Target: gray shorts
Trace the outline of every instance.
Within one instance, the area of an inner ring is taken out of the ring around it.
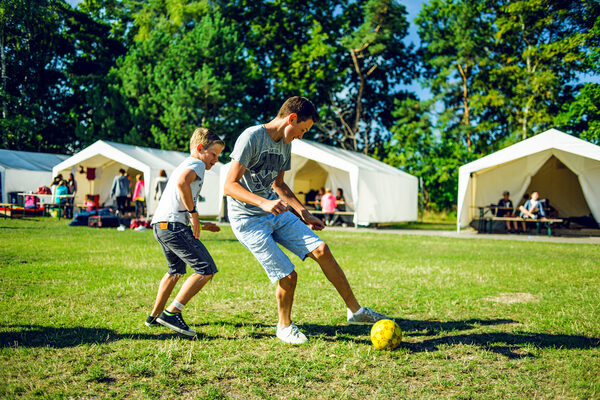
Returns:
[[[167,223],[166,229],[161,229],[161,223],[157,223],[153,224],[153,229],[154,235],[161,247],[168,263],[168,274],[173,275],[186,273],[186,264],[190,266],[197,274],[204,275],[216,274],[218,271],[213,259],[204,245],[198,239],[194,238],[191,228],[183,223],[176,222],[174,223]]]
[[[275,282],[289,275],[294,269],[294,265],[291,261],[279,247],[278,243],[299,257],[304,260],[308,254],[320,246],[323,242],[313,231],[289,211],[276,216],[271,214],[238,218],[230,218],[230,224],[235,235],[240,242],[251,251],[263,267],[271,282]]]

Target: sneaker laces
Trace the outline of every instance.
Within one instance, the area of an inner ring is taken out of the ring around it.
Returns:
[[[175,313],[176,318],[181,324],[181,325],[187,329],[188,329],[188,327],[186,323],[184,321],[181,315],[181,313]]]
[[[294,323],[291,323],[289,329],[290,327],[290,336],[299,337],[300,337],[301,333],[298,328]]]

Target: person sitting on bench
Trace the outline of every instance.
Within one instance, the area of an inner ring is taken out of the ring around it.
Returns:
[[[544,208],[542,203],[538,200],[539,196],[538,192],[533,192],[528,200],[523,205],[519,207],[520,213],[520,217],[524,219],[530,219],[545,218],[546,216]],[[526,230],[526,225],[524,220],[522,226],[524,233]]]
[[[509,197],[510,194],[509,191],[503,191],[503,198],[498,201],[496,212],[496,217],[512,217],[513,213],[513,204]],[[507,219],[506,224],[506,230],[511,233],[518,232],[518,228],[517,221],[508,221]],[[515,230],[511,229],[511,222],[513,223],[514,229]]]

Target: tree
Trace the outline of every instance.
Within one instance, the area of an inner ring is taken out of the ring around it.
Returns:
[[[0,54],[1,74],[1,88],[2,118],[0,122],[0,146],[11,149],[50,152],[64,152],[74,140],[72,127],[68,119],[68,100],[70,92],[63,66],[74,48],[61,36],[64,29],[64,13],[69,7],[64,1],[54,0],[14,0],[0,2],[0,38],[2,50]]]
[[[390,109],[395,99],[404,98],[405,94],[399,89],[399,84],[411,82],[414,76],[414,63],[409,61],[411,49],[404,44],[403,39],[409,33],[405,7],[393,0],[369,0],[364,6],[362,24],[355,30],[342,37],[341,42],[352,62],[352,70],[341,71],[346,77],[345,93],[332,94],[331,106],[339,122],[335,131],[341,133],[341,138],[337,140],[342,146],[356,151],[361,150],[366,154],[382,147],[387,130],[391,127]]]
[[[555,118],[555,122],[560,129],[580,137],[593,143],[600,144],[600,83],[587,83],[578,88],[574,101],[563,104],[561,111]],[[581,26],[579,35],[583,38],[584,46],[586,72],[597,77],[600,75],[600,5],[596,0],[584,1],[576,18],[577,25]]]
[[[399,84],[411,81],[416,71],[411,47],[405,45],[402,40],[407,34],[408,25],[404,6],[393,0],[346,1],[342,0],[277,0],[266,2],[252,2],[237,0],[224,4],[224,14],[235,21],[245,39],[246,48],[254,70],[260,75],[260,82],[249,88],[260,103],[256,118],[271,117],[284,98],[299,94],[310,98],[320,111],[322,120],[312,131],[313,139],[350,149],[373,153],[376,148],[381,148],[392,124],[391,109],[395,98],[405,98]]]
[[[217,11],[201,17],[197,16],[183,24],[175,33],[171,32],[171,23],[165,20],[149,33],[149,37],[138,42],[119,63],[117,73],[120,79],[122,92],[128,100],[128,106],[134,121],[131,134],[141,135],[149,131],[146,144],[155,144],[165,149],[187,149],[190,134],[198,126],[210,127],[221,134],[227,134],[226,141],[230,147],[235,138],[231,133],[240,129],[240,124],[248,123],[242,110],[246,82],[251,79],[243,54],[243,48],[234,27],[226,22]]]
[[[522,139],[552,127],[554,118],[560,109],[560,104],[573,100],[575,89],[572,82],[576,81],[577,73],[585,71],[585,55],[581,52],[584,41],[582,34],[583,27],[578,23],[580,13],[585,12],[585,3],[579,0],[565,1],[538,0],[516,1],[500,2],[496,9],[497,19],[497,59],[500,80],[503,84],[499,87],[507,100],[503,105],[509,124],[509,134],[518,135]]]
[[[462,143],[456,141],[452,136],[435,130],[435,116],[432,111],[435,100],[421,101],[414,98],[410,98],[403,101],[396,102],[396,107],[393,113],[395,120],[394,126],[391,128],[392,134],[391,140],[386,144],[386,157],[384,161],[420,178],[422,183],[421,192],[423,205],[428,209],[443,210],[452,209],[456,203],[456,190],[458,183],[458,168],[465,163],[474,159],[473,154],[467,150]]]
[[[490,4],[486,1],[458,0],[433,0],[424,5],[416,21],[420,37],[425,82],[437,100],[443,104],[443,111],[438,120],[441,124],[439,129],[445,132],[455,131],[455,141],[463,143],[468,152],[479,152],[487,147],[489,132],[494,130],[494,124],[479,125],[483,120],[485,104],[495,102],[498,94],[488,83],[490,63],[489,59],[493,46],[492,32],[493,16],[489,11]]]

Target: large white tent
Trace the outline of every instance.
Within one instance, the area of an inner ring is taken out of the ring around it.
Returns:
[[[593,216],[596,221],[600,221],[600,147],[557,130],[552,129],[460,167],[459,174],[457,229],[468,225],[479,213],[477,207],[498,203],[503,191],[508,189],[516,207],[524,193],[539,192],[541,198],[549,199],[552,206],[558,210],[560,217]]]
[[[144,175],[145,189],[145,195],[147,206],[147,214],[152,215],[158,204],[154,199],[154,183],[161,170],[165,170],[168,178],[174,170],[190,153],[154,149],[100,140],[68,158],[53,168],[53,174],[65,173],[93,168],[95,176],[93,180],[87,180],[87,173],[75,173],[78,189],[75,199],[75,204],[80,204],[84,202],[86,194],[100,194],[100,204],[110,205],[114,203],[110,196],[110,192],[114,178],[121,168],[125,169],[130,177],[132,188],[135,182],[135,176],[140,173]],[[198,213],[203,216],[217,216],[219,211],[219,192],[217,188],[219,181],[219,170],[222,164],[218,163],[205,173],[205,180],[202,191],[203,201],[197,204]]]
[[[285,181],[302,202],[307,192],[322,187],[331,188],[334,193],[337,188],[342,188],[350,211],[354,211],[354,222],[359,225],[409,221],[417,221],[418,211],[418,178],[363,154],[330,146],[307,140],[293,140],[292,145],[291,170],[286,172]],[[226,164],[221,171],[221,188],[223,188],[224,180],[230,164]]]
[[[1,195],[0,202],[9,202],[8,194],[12,192],[34,192],[41,186],[49,186],[52,181],[52,168],[57,164],[66,159],[68,155],[18,151],[0,149],[0,181]]]

